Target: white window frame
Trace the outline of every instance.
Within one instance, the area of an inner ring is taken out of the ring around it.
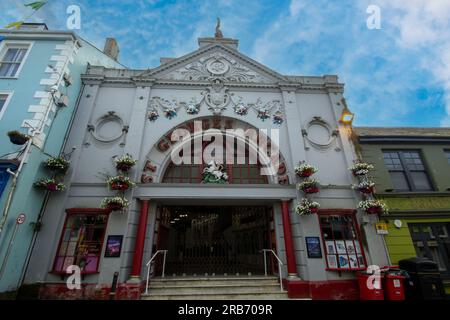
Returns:
[[[0,95],[7,95],[7,97],[5,103],[0,111],[0,120],[1,120],[6,110],[11,99],[13,95],[13,91],[1,91],[0,89]]]
[[[19,76],[22,69],[25,64],[29,54],[35,42],[31,41],[23,41],[9,40],[5,40],[1,42],[0,43],[0,62],[2,61],[4,56],[9,48],[24,48],[28,49],[24,56],[14,77],[10,77],[0,76],[0,79],[17,79]]]

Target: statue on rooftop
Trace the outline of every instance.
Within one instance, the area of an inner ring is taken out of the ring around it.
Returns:
[[[220,18],[217,18],[217,22],[215,30],[215,38],[223,38],[223,35],[220,29]]]

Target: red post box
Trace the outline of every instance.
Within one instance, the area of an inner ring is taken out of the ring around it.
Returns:
[[[384,295],[382,283],[382,275],[379,275],[378,281],[373,281],[377,279],[375,275],[365,272],[359,272],[357,275],[359,285],[360,293],[360,300],[384,300]]]
[[[388,300],[405,300],[404,283],[404,281],[405,277],[396,273],[391,273],[387,272],[384,277],[383,281],[383,285],[385,294],[385,299]]]

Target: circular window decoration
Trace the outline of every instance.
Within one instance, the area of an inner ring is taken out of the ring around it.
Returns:
[[[120,138],[124,134],[124,130],[123,120],[117,115],[116,115],[114,111],[110,111],[105,115],[99,118],[96,123],[92,132],[95,139],[101,142],[112,142]]]
[[[320,149],[327,149],[333,145],[337,134],[336,130],[333,130],[331,126],[325,121],[320,117],[314,117],[307,125],[305,130],[303,130],[303,135],[308,142],[314,147]]]
[[[214,75],[222,75],[226,73],[229,69],[229,64],[222,59],[218,59],[214,58],[207,62],[206,67],[208,71]]]

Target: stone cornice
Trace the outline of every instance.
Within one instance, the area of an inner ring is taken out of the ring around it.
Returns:
[[[116,85],[131,86],[148,86],[161,88],[166,87],[203,88],[210,86],[210,82],[204,81],[172,80],[137,77],[121,76],[107,76],[95,74],[83,74],[82,79],[83,83],[90,84]],[[298,93],[325,92],[343,92],[343,84],[336,84],[332,85],[325,83],[309,84],[287,83],[283,82],[278,84],[258,83],[230,82],[223,82],[227,87],[235,89],[269,89],[273,91],[294,91]]]

